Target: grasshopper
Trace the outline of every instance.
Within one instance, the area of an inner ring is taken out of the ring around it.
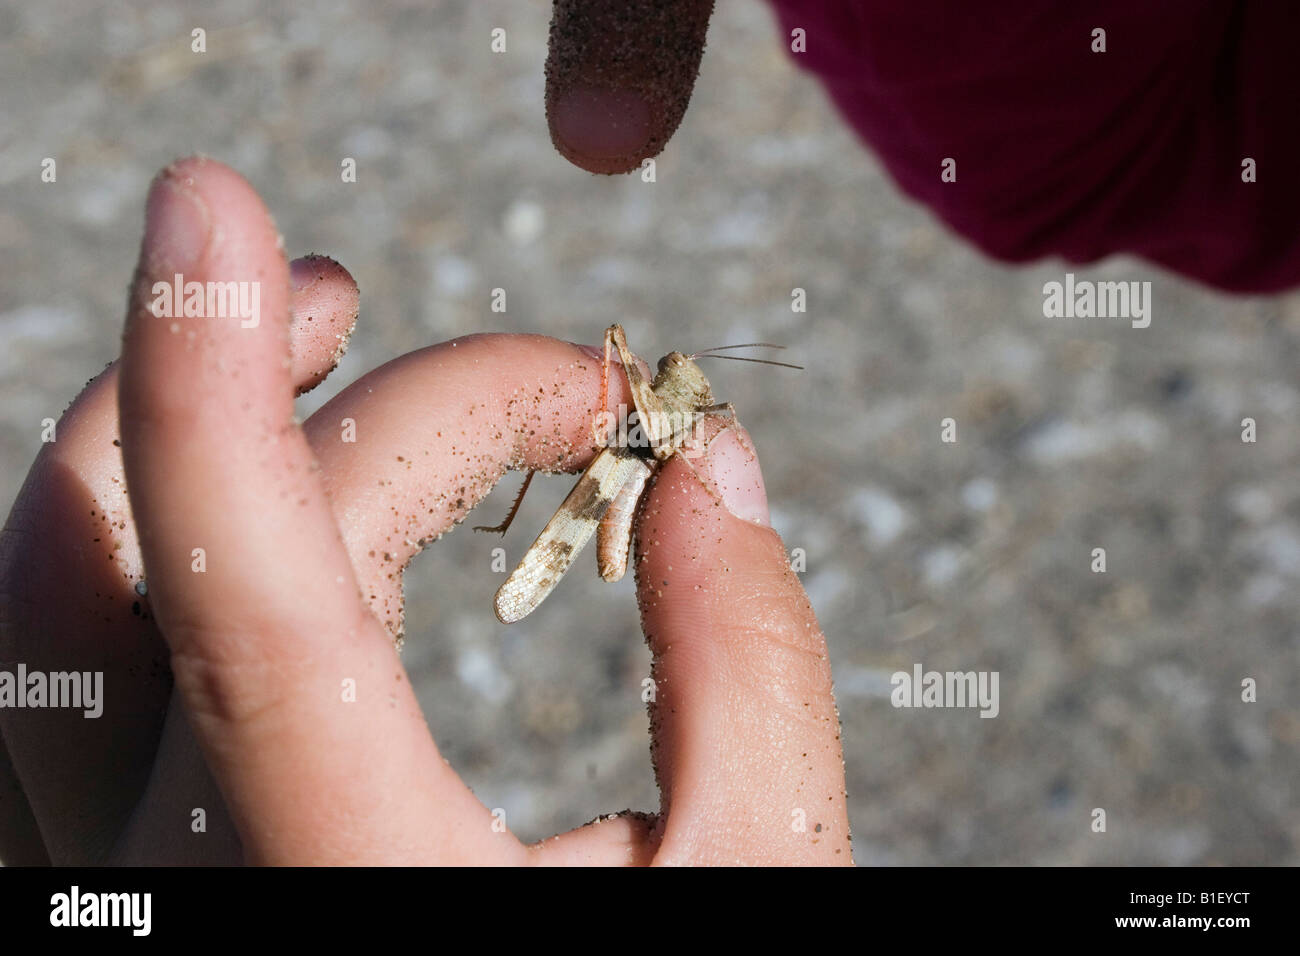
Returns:
[[[616,348],[634,400],[638,428],[647,440],[643,443],[629,442],[627,429],[619,429],[621,440],[605,444],[495,596],[495,615],[505,624],[517,622],[535,610],[555,587],[594,533],[597,537],[598,571],[604,580],[615,583],[625,575],[631,546],[634,514],[652,474],[675,454],[687,459],[682,449],[698,419],[709,412],[736,416],[731,403],[715,403],[709,382],[694,360],[700,357],[726,358],[800,368],[786,363],[711,354],[726,349],[753,347],[783,348],[769,343],[752,343],[711,349],[689,355],[674,351],[660,359],[656,376],[647,383],[629,350],[623,329],[617,323],[605,331],[600,409],[607,405],[611,348]],[[503,524],[475,529],[505,534],[534,475],[530,472]]]

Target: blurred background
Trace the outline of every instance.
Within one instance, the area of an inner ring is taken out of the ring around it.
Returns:
[[[402,353],[477,330],[530,330],[594,344],[618,320],[642,357],[752,340],[785,341],[806,372],[721,362],[707,369],[719,398],[735,402],[761,453],[775,528],[807,557],[802,578],[829,640],[843,729],[855,857],[860,864],[1294,864],[1299,862],[1300,434],[1300,296],[1236,299],[1208,292],[1132,259],[1072,270],[1079,279],[1153,281],[1153,323],[1141,331],[1118,319],[1044,319],[1042,284],[1065,277],[1061,262],[1011,270],[981,258],[897,193],[812,81],[792,67],[764,2],[724,0],[717,9],[692,105],[650,182],[588,175],[559,158],[549,143],[542,102],[549,3],[511,0],[289,4],[245,0],[163,3],[4,2],[0,7],[0,450],[0,503],[7,509],[39,447],[40,419],[54,417],[115,354],[149,179],[172,158],[198,150],[237,168],[264,196],[293,256],[320,251],[343,262],[362,288],[360,324],[339,370],[301,403],[305,416],[354,378]],[[657,807],[640,682],[649,672],[631,581],[602,585],[587,554],[538,613],[507,629],[492,616],[491,549],[501,541],[460,528],[420,556],[407,572],[407,663],[440,748],[488,807],[501,807],[520,838],[533,841],[616,809]],[[889,702],[891,672],[924,669],[1000,672],[1000,715],[990,721],[973,710],[896,710]],[[539,476],[504,545],[512,565],[573,483]],[[483,507],[487,524],[503,516],[520,479],[510,475]],[[58,183],[40,183],[40,161],[57,158]],[[1256,418],[1259,442],[1242,444],[1240,421]],[[207,30],[207,54],[189,52],[193,28]],[[489,52],[492,28],[507,30],[507,52]],[[492,288],[507,289],[508,312],[490,311]],[[957,443],[940,442],[941,419],[957,420]],[[342,158],[356,158],[357,182],[340,182]],[[1258,703],[1242,703],[1242,679],[1258,681]],[[1107,549],[1107,573],[1090,571],[1094,547]],[[791,312],[793,288],[807,290],[807,313]],[[1107,810],[1107,833],[1090,831],[1095,807]]]

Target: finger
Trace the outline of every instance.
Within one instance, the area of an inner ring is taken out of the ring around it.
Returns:
[[[57,863],[94,862],[110,851],[107,842],[132,812],[151,772],[171,685],[166,649],[152,621],[148,597],[141,595],[143,568],[122,472],[117,403],[118,366],[114,363],[87,386],[56,424],[53,440],[42,447],[0,535],[0,589],[6,606],[0,637],[0,660],[22,661],[31,672],[102,672],[108,700],[100,717],[88,720],[79,711],[48,708],[0,710],[0,718],[29,811],[35,814],[52,843],[48,849]],[[342,267],[321,256],[294,261],[295,275],[320,276],[291,300],[298,316],[312,315],[314,322],[296,322],[290,331],[294,381],[300,388],[329,370],[336,348],[315,344],[307,333],[314,328],[349,329],[356,316],[356,285]],[[0,831],[17,825],[18,802],[0,806]],[[53,738],[63,742],[55,753],[48,746]]]
[[[298,394],[309,391],[321,382],[335,368],[345,352],[359,313],[359,291],[354,279],[339,263],[325,256],[311,255],[290,262],[291,320],[289,328],[292,363],[291,376]]]
[[[100,863],[147,781],[171,684],[165,647],[145,615],[148,609],[134,589],[142,574],[121,468],[115,401],[116,367],[111,367],[88,385],[55,425],[54,441],[44,444],[18,495],[0,540],[0,585],[6,606],[0,636],[0,660],[22,663],[31,673],[103,674],[95,707],[0,708],[0,719],[11,757],[53,863]]]
[[[314,414],[304,426],[372,613],[396,636],[402,634],[402,571],[412,557],[462,520],[509,468],[572,472],[586,465],[598,449],[591,422],[599,410],[602,352],[539,335],[473,335],[403,356],[360,378]],[[625,376],[610,376],[608,403],[613,408],[632,403]]]
[[[155,615],[169,645],[176,686],[250,860],[305,862],[500,859],[513,847],[492,833],[491,817],[440,758],[385,630],[367,613],[308,445],[294,423],[287,337],[289,276],[274,225],[252,188],[228,168],[210,161],[187,160],[166,169],[151,189],[141,261],[125,331],[119,391],[124,462]],[[240,283],[240,319],[167,315],[156,284],[177,274],[199,283]]]
[[[412,354],[367,374],[316,413],[305,425],[353,564],[374,613],[399,637],[402,605],[401,569],[418,550],[461,519],[485,489],[463,490],[462,459],[440,440],[438,423],[475,424],[476,428],[458,430],[455,448],[465,457],[480,457],[489,475],[500,475],[508,466],[576,469],[596,450],[588,426],[596,411],[601,367],[594,350],[536,336],[492,335],[473,337]],[[212,808],[215,787],[184,721],[170,717],[149,785],[133,819],[131,833],[117,858],[123,862],[171,862],[199,858],[226,863],[219,817],[201,837],[175,828],[197,808]],[[394,514],[407,514],[407,533],[395,534]],[[464,502],[454,510],[429,506],[429,502],[450,502],[453,497]],[[625,390],[611,390],[613,404],[630,400]],[[344,422],[351,422],[354,441],[343,441]],[[572,448],[572,453],[557,459],[559,447]]]
[[[472,499],[453,512],[427,506],[428,501],[464,497],[459,457],[437,441],[440,422],[477,427],[458,431],[457,450],[491,463],[489,473],[500,474],[508,466],[577,469],[595,449],[589,425],[595,413],[601,377],[598,351],[536,336],[492,335],[473,337],[419,352],[383,366],[354,383],[309,420],[306,427],[364,592],[395,634],[400,632],[401,584],[399,568],[417,550],[416,539],[431,540],[462,517]],[[200,859],[213,863],[230,863],[231,842],[224,838],[220,799],[184,720],[170,712],[157,763],[115,861],[166,863]],[[393,514],[408,511],[416,533],[394,537]],[[196,836],[188,826],[195,808],[206,809],[207,831]],[[603,827],[599,846],[614,844],[614,826]],[[356,442],[341,441],[343,421],[351,421]],[[624,389],[611,390],[612,404],[630,401]],[[557,448],[573,448],[572,454],[557,458]],[[398,459],[419,465],[393,469]]]
[[[600,817],[584,826],[533,845],[530,862],[542,866],[645,866],[652,862],[654,844],[652,837],[656,818],[650,814],[632,811]]]
[[[51,863],[48,852],[40,835],[39,828],[3,739],[0,734],[0,864],[7,867],[22,866],[47,866]]]
[[[662,150],[684,117],[699,69],[713,0],[555,0],[546,67],[546,112],[553,145],[567,160],[590,172],[610,174],[628,172]]]
[[[782,541],[769,526],[762,474],[750,440],[743,428],[712,421],[706,453],[689,464],[676,456],[663,467],[639,515],[636,576],[644,629],[652,651],[656,697],[650,707],[654,761],[662,795],[657,863],[851,863],[839,726],[825,641],[803,588],[790,567]]]
[[[233,866],[243,861],[243,849],[220,792],[186,718],[179,694],[171,696],[147,787],[105,863],[115,866],[174,866],[178,865]]]

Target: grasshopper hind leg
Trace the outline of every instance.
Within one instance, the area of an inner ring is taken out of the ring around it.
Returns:
[[[535,470],[530,470],[523,482],[507,515],[503,522],[496,526],[474,526],[473,530],[504,535],[515,518],[525,494],[536,472]]]
[[[612,583],[621,580],[626,573],[633,532],[633,522],[638,504],[654,468],[638,458],[638,466],[617,494],[600,522],[597,531],[597,548],[598,570],[603,580]]]

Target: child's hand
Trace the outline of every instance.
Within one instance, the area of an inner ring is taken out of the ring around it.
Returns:
[[[0,709],[0,849],[6,862],[523,863],[850,862],[841,754],[825,644],[807,600],[768,521],[761,474],[743,428],[723,427],[694,466],[713,491],[676,459],[661,470],[638,519],[637,592],[654,661],[657,700],[650,712],[663,811],[606,821],[527,848],[495,821],[438,753],[392,642],[401,625],[401,569],[415,551],[465,517],[508,466],[576,470],[590,461],[602,369],[596,350],[537,336],[475,335],[404,356],[368,374],[299,426],[293,421],[293,395],[329,372],[357,312],[357,289],[343,268],[324,258],[286,264],[274,225],[248,183],[217,162],[189,159],[170,167],[153,184],[120,361],[86,387],[37,459],[0,539],[0,667],[103,673],[103,716],[90,720],[74,709]],[[259,319],[156,316],[155,284],[179,275],[187,282],[258,282]],[[612,405],[630,402],[624,379],[610,376]],[[206,832],[191,829],[197,808],[206,816]]]

